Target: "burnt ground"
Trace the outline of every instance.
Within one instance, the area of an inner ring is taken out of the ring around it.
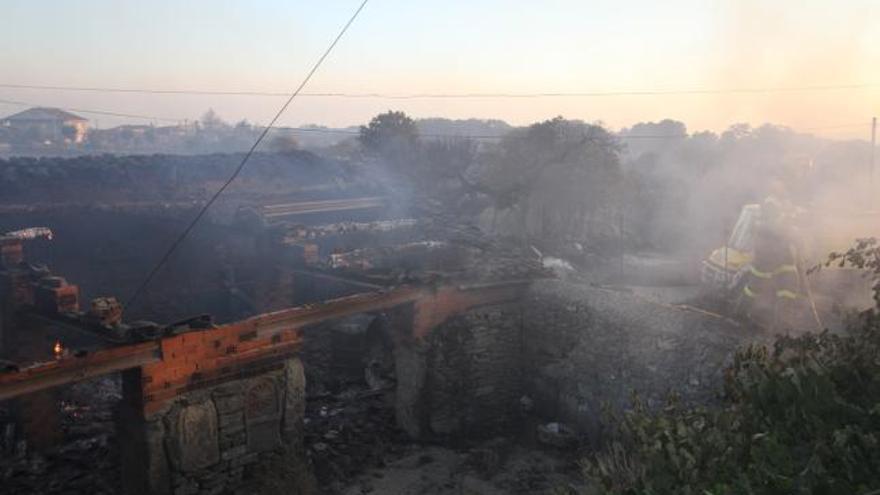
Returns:
[[[308,399],[304,428],[308,463],[319,493],[349,495],[368,493],[384,494],[539,493],[581,486],[575,453],[537,444],[531,435],[475,441],[464,439],[448,440],[441,443],[414,443],[395,425],[392,392],[373,391],[364,385],[351,385],[334,394],[323,392]],[[22,442],[9,442],[6,434],[2,440],[3,453],[0,457],[0,494],[118,495],[121,485],[117,438],[115,434],[114,409],[122,394],[119,378],[105,377],[62,389],[59,393],[61,444],[43,453],[29,452]],[[272,469],[258,469],[259,476],[272,476]],[[262,480],[261,485],[273,485],[272,480]]]
[[[314,397],[307,405],[305,430],[308,455],[321,492],[330,494],[353,495],[370,493],[403,495],[480,493],[495,494],[565,493],[569,490],[583,490],[586,486],[580,474],[577,451],[540,444],[534,434],[537,425],[527,420],[519,435],[486,439],[457,438],[425,443],[412,442],[394,423],[393,394],[372,391],[364,386],[351,386],[339,394]]]
[[[59,394],[61,444],[42,453],[29,452],[24,442],[15,441],[11,428],[3,439],[4,454],[0,456],[0,493],[21,494],[73,494],[114,495],[119,493],[120,472],[115,432],[114,413],[115,405],[121,397],[121,384],[118,377],[104,377],[60,389]]]
[[[367,493],[401,495],[434,494],[438,495],[479,494],[483,495],[506,494],[536,494],[589,493],[571,456],[562,455],[558,452],[529,448],[506,439],[496,439],[474,445],[464,449],[454,449],[437,446],[412,446],[401,456],[381,468],[370,468],[359,476],[342,492],[346,495],[354,495]]]
[[[396,427],[390,393],[372,391],[365,387],[350,387],[335,395],[326,394],[311,399],[307,402],[305,425],[305,439],[308,456],[319,485],[331,492],[338,492],[347,481],[353,479],[368,466],[381,466],[403,453],[409,441],[404,432]]]

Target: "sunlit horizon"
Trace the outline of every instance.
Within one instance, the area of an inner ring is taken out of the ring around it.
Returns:
[[[400,1],[370,2],[361,18],[305,90],[309,93],[405,94],[432,93],[569,93],[797,88],[860,85],[834,90],[570,97],[412,99],[299,97],[278,123],[288,126],[314,124],[338,127],[363,124],[373,116],[388,109],[401,110],[416,118],[499,119],[519,126],[557,116],[603,123],[613,129],[669,118],[686,123],[688,130],[719,132],[736,123],[781,125],[832,138],[868,138],[870,119],[880,110],[880,5],[866,0],[833,6],[815,2],[673,2],[669,4],[553,1],[540,4],[487,0],[476,2],[452,2],[442,9]],[[98,0],[79,4],[12,2],[0,23],[16,49],[0,52],[3,84],[181,90],[290,92],[358,2],[345,0],[328,5],[268,1],[251,4],[203,2],[134,4]],[[31,104],[159,117],[155,124],[197,119],[210,107],[227,121],[268,122],[283,101],[283,97],[124,94],[5,88],[0,88],[0,100]],[[151,122],[150,118],[138,119],[84,114],[98,127]],[[26,106],[0,102],[0,116],[15,113]],[[528,36],[532,29],[542,31],[542,37]]]

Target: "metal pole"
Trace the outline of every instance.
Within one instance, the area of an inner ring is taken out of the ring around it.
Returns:
[[[625,265],[624,256],[625,256],[624,251],[624,209],[621,207],[619,215],[619,245],[620,255],[619,276],[621,285],[623,283],[624,275],[624,263]]]
[[[869,182],[870,206],[873,211],[874,199],[875,194],[874,185],[874,171],[875,167],[876,145],[876,139],[877,117],[872,117],[871,136],[871,155],[870,178]]]
[[[724,287],[726,291],[729,287],[729,282],[730,282],[728,274],[728,259],[729,239],[729,235],[727,225],[730,223],[725,219],[724,223],[723,221],[722,231],[724,255]]]

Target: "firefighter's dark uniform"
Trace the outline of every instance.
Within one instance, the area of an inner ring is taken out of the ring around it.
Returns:
[[[792,235],[781,214],[771,211],[765,214],[756,231],[754,257],[742,291],[750,303],[750,314],[774,328],[778,321],[793,316],[801,302],[802,297],[800,289],[801,283],[797,266],[798,253]]]

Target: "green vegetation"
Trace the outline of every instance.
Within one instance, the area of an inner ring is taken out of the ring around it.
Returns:
[[[779,338],[771,349],[755,345],[739,351],[727,372],[722,403],[707,407],[685,407],[672,400],[663,410],[650,412],[636,399],[633,409],[620,415],[610,415],[611,432],[602,449],[584,461],[585,474],[601,483],[600,493],[645,494],[880,494],[880,321],[878,308],[862,314],[843,336],[828,333]],[[832,255],[829,261],[867,269],[869,274],[880,275],[880,250],[875,239],[862,240],[846,253]]]

